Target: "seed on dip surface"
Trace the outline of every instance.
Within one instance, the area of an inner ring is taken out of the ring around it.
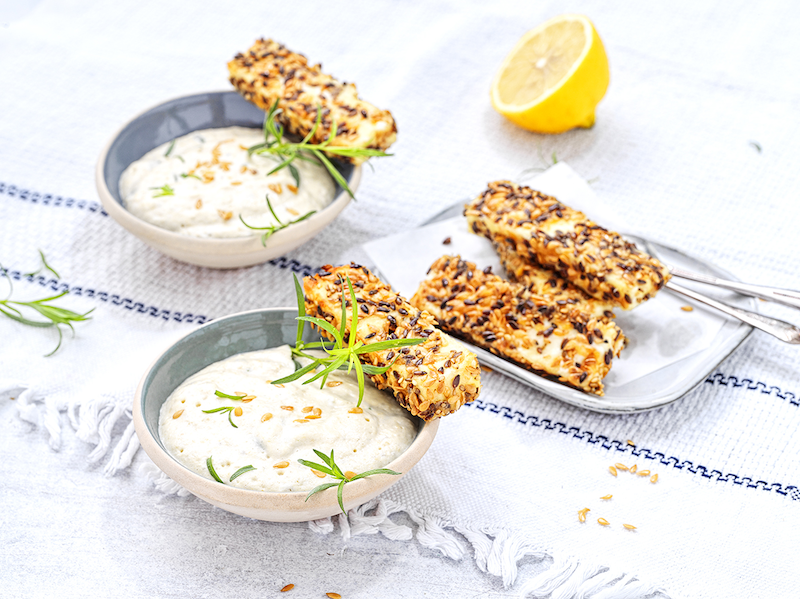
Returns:
[[[242,408],[240,407],[236,407],[234,410],[234,415],[238,417],[238,416],[242,416],[243,412]]]
[[[179,418],[183,413],[185,411],[182,409],[177,411],[173,414],[172,418],[175,419]]]
[[[354,414],[359,414],[363,413],[363,409],[359,407],[354,407],[347,412]]]
[[[253,395],[249,395],[242,397],[241,401],[244,403],[248,403],[257,398]]]
[[[314,448],[328,454],[334,449],[340,471],[358,473],[385,467],[396,458],[411,444],[418,431],[416,420],[389,395],[377,390],[371,382],[367,383],[362,404],[363,416],[351,419],[348,412],[355,407],[355,374],[336,373],[337,378],[348,383],[335,389],[293,381],[278,389],[268,381],[277,380],[296,372],[291,350],[287,345],[275,348],[235,355],[199,371],[178,386],[162,407],[159,416],[159,433],[165,449],[179,462],[197,474],[208,476],[207,458],[213,454],[217,472],[226,485],[263,492],[308,492],[323,481],[307,467],[294,467],[298,459],[315,461]],[[196,410],[221,408],[228,411],[235,428],[225,415],[195,418],[193,409],[176,420],[172,417],[176,412],[196,403],[202,404]],[[229,477],[244,465],[252,465],[253,469],[229,482]],[[221,390],[241,400],[235,401],[215,398],[215,390]],[[233,417],[238,406],[242,411],[242,417]],[[368,413],[372,423],[363,419]],[[304,407],[311,407],[311,412],[302,411]],[[344,416],[348,424],[342,426]],[[251,395],[254,399],[244,402]]]
[[[313,410],[313,406],[304,406],[301,411],[304,413],[309,413]]]
[[[290,465],[288,461],[282,461],[273,465],[274,468],[285,468],[289,466]]]
[[[335,387],[339,386],[343,384],[341,381],[331,381],[327,383],[328,388],[329,387]]]
[[[295,407],[291,406],[282,405],[281,408],[281,409],[289,411],[293,411]]]
[[[350,480],[357,475],[355,472],[350,471],[346,471],[344,474],[345,478],[348,480]]]
[[[261,128],[229,127],[193,132],[164,144],[152,150],[126,168],[120,179],[120,193],[123,204],[132,214],[154,225],[189,237],[212,238],[250,237],[261,233],[248,228],[244,222],[254,227],[268,227],[324,208],[335,198],[336,184],[324,166],[306,161],[294,160],[293,167],[303,185],[297,186],[289,169],[282,169],[270,175],[263,175],[275,168],[275,159],[267,155],[250,154],[244,149],[264,141]],[[166,186],[172,190],[171,194],[158,197],[158,202],[153,201],[154,190]],[[273,214],[265,201],[268,192]]]
[[[287,585],[283,587],[280,591],[281,592],[285,592],[289,591],[293,589],[295,585],[293,584],[287,584]]]
[[[311,469],[311,472],[316,476],[320,478],[323,478],[327,475],[323,473],[313,469]]]

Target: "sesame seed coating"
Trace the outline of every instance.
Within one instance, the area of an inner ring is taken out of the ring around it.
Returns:
[[[433,264],[411,301],[416,307],[434,314],[442,329],[528,368],[554,377],[563,382],[596,395],[603,395],[602,380],[610,370],[613,358],[618,355],[627,342],[621,330],[606,317],[598,317],[573,304],[553,302],[550,296],[533,294],[530,289],[476,268],[475,264],[462,260],[457,256],[443,256]]]
[[[359,307],[356,340],[366,345],[392,339],[407,338],[424,338],[424,342],[415,346],[360,354],[361,362],[381,367],[393,364],[386,373],[370,377],[378,389],[390,389],[399,403],[413,414],[427,421],[452,413],[477,397],[480,391],[480,368],[476,356],[461,343],[437,329],[432,315],[413,306],[364,267],[353,264],[349,266],[322,266],[322,273],[303,279],[307,314],[328,320],[336,329],[340,327],[343,288],[349,295],[346,278],[351,280]],[[345,338],[349,339],[353,306],[346,300],[347,318]]]
[[[498,236],[511,241],[517,254],[523,258],[555,272],[594,298],[628,310],[655,295],[670,277],[667,268],[655,259],[644,253],[617,233],[606,230],[583,214],[538,191],[506,181],[498,181],[489,184],[488,188],[465,207],[465,214],[472,232],[489,237]]]
[[[238,54],[228,64],[231,83],[243,97],[266,111],[278,100],[278,107],[284,111],[277,117],[288,133],[304,137],[314,128],[319,105],[322,115],[320,126],[310,141],[318,144],[328,139],[335,120],[336,131],[330,147],[359,148],[386,150],[396,141],[397,128],[391,113],[359,99],[355,84],[341,82],[321,72],[321,65],[309,65],[305,56],[290,51],[283,45],[268,39],[260,39],[245,53]],[[357,164],[364,162],[368,157],[339,158]]]

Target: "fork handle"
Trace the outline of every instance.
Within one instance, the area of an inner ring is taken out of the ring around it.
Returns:
[[[679,285],[669,280],[665,287],[675,292],[712,307],[728,315],[740,320],[785,342],[792,344],[800,344],[800,329],[789,323],[746,310],[733,307]]]
[[[747,295],[761,298],[767,300],[780,303],[800,309],[800,292],[796,291],[743,283],[721,279],[712,276],[708,276],[695,273],[678,268],[671,267],[670,271],[674,276],[721,287]]]

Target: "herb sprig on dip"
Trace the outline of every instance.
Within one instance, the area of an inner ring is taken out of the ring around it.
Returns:
[[[361,363],[359,356],[368,353],[412,346],[423,343],[426,339],[394,339],[368,344],[355,341],[358,322],[357,300],[350,278],[346,278],[352,311],[349,340],[345,342],[344,337],[347,332],[346,297],[343,285],[341,325],[338,330],[325,320],[306,315],[304,294],[300,283],[295,274],[294,279],[298,308],[298,323],[296,344],[292,351],[294,355],[310,360],[308,364],[298,369],[291,375],[272,381],[273,385],[288,383],[297,380],[307,373],[316,372],[312,377],[303,382],[305,385],[321,378],[321,388],[325,385],[327,378],[334,370],[341,369],[350,372],[355,368],[359,390],[357,406],[361,405],[365,388],[365,374],[372,375],[384,374],[394,363],[381,367]],[[334,342],[320,341],[304,343],[303,338],[305,321],[311,323],[326,331],[334,338]],[[322,357],[311,355],[305,352],[309,349],[322,349],[328,354]],[[315,372],[320,366],[324,366],[323,370]]]

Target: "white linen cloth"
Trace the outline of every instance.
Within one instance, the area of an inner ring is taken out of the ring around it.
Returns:
[[[547,166],[554,153],[593,183],[594,191],[643,234],[718,264],[751,282],[800,289],[797,250],[800,210],[796,201],[800,82],[793,73],[800,54],[794,40],[800,9],[792,2],[602,6],[582,1],[568,7],[591,16],[607,47],[613,78],[593,129],[542,137],[516,128],[491,110],[487,89],[503,56],[526,30],[566,9],[559,3],[236,3],[42,2],[0,20],[0,260],[14,279],[14,298],[31,299],[69,288],[59,305],[94,312],[50,359],[56,335],[0,319],[0,446],[4,463],[0,486],[0,582],[5,596],[268,596],[290,582],[303,597],[334,591],[348,597],[491,596],[640,597],[660,587],[668,597],[788,597],[798,589],[800,378],[797,373],[798,349],[757,333],[696,390],[667,408],[631,417],[603,416],[569,407],[491,372],[480,400],[444,421],[433,447],[413,471],[369,508],[309,526],[254,522],[218,510],[190,497],[165,496],[151,486],[129,422],[132,391],[150,359],[173,338],[206,319],[256,307],[292,305],[291,270],[307,271],[332,260],[361,259],[359,244],[418,224],[498,178],[519,179],[525,169]],[[131,115],[174,96],[227,87],[225,61],[263,34],[280,40],[342,79],[358,82],[362,97],[392,111],[400,126],[394,157],[374,160],[352,205],[320,236],[276,263],[235,271],[212,271],[174,262],[136,241],[97,208],[93,165],[103,144]],[[606,468],[617,461],[660,473],[656,485],[625,473],[613,479]],[[39,247],[61,276],[22,276],[36,267]],[[764,313],[799,322],[798,312],[764,303]],[[582,507],[592,508],[585,525],[576,520]]]

